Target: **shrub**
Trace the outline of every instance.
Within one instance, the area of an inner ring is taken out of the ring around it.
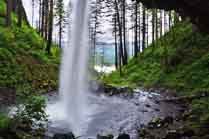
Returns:
[[[42,128],[46,122],[47,120],[47,116],[45,112],[45,108],[46,104],[45,102],[45,98],[40,96],[31,96],[23,103],[25,104],[20,105],[17,110],[16,114],[14,118],[20,125],[22,124],[25,126],[23,127],[29,128],[33,127],[38,128]]]

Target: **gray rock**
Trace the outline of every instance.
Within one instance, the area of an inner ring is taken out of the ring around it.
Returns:
[[[75,139],[75,137],[73,133],[71,131],[70,133],[64,134],[58,133],[53,136],[53,139]]]
[[[112,135],[108,135],[106,136],[100,135],[98,133],[97,138],[98,139],[113,139],[115,137]]]
[[[129,135],[125,133],[121,134],[116,138],[119,139],[130,139],[130,135]]]
[[[181,134],[179,133],[175,130],[172,130],[168,131],[164,139],[180,139],[181,138]]]

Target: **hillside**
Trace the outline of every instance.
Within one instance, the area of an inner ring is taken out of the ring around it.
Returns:
[[[0,0],[0,61],[0,97],[6,98],[7,96],[11,96],[16,97],[13,95],[22,96],[26,95],[33,93],[45,93],[57,89],[58,76],[59,54],[59,50],[55,45],[52,49],[52,55],[48,56],[45,52],[45,47],[46,43],[39,35],[36,30],[30,27],[24,22],[20,29],[17,25],[17,18],[15,13],[12,14],[12,27],[5,27],[5,14],[6,6],[3,0]],[[8,94],[12,92],[14,94]]]
[[[178,24],[174,27],[162,38],[153,44],[142,53],[140,53],[137,59],[131,59],[128,65],[123,67],[121,77],[119,71],[116,71],[109,75],[103,77],[104,83],[114,86],[128,86],[134,88],[134,87],[153,88],[164,88],[172,90],[177,93],[174,95],[181,96],[188,96],[205,92],[208,93],[209,91],[209,41],[209,36],[204,35],[197,32],[193,31],[191,24],[187,22],[183,22]],[[193,114],[197,116],[193,121],[200,123],[209,123],[209,98],[205,98],[199,99],[192,101],[192,110]]]

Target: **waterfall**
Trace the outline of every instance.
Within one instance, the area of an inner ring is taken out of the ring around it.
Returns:
[[[86,121],[86,114],[88,110],[87,97],[88,96],[87,89],[87,67],[89,54],[88,37],[88,0],[72,0],[72,23],[68,35],[68,44],[63,49],[63,54],[60,75],[60,86],[59,91],[61,104],[60,109],[64,109],[63,110],[66,116],[66,122],[68,123],[71,130],[76,133],[81,133],[82,126],[84,121]]]

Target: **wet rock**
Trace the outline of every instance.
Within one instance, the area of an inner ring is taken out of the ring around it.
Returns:
[[[180,133],[175,130],[172,130],[168,131],[166,135],[163,139],[180,139],[182,137]]]
[[[149,110],[144,110],[146,109],[140,111],[143,113],[149,112],[147,111]]]
[[[134,91],[130,88],[128,87],[115,87],[108,85],[104,85],[103,90],[104,88],[104,93],[105,93],[110,96],[124,94],[121,96],[125,97],[129,96],[131,93],[132,92]]]
[[[16,94],[15,89],[3,87],[0,87],[0,104],[6,104],[7,105],[14,104],[16,99]]]
[[[130,139],[130,135],[125,133],[121,134],[116,138],[119,139]]]
[[[184,128],[182,131],[182,136],[187,137],[191,137],[195,135],[194,131],[191,129]]]
[[[97,93],[98,91],[100,93],[104,91],[104,84],[100,82],[93,80],[91,81],[89,81],[89,89],[93,92]]]
[[[206,135],[201,138],[203,139],[209,139],[209,135]]]
[[[158,100],[153,101],[157,104],[160,104],[160,101]]]
[[[162,121],[163,124],[172,124],[174,120],[173,117],[169,116],[165,117]]]
[[[144,105],[148,108],[150,108],[152,106],[148,104]]]
[[[157,108],[153,110],[157,111],[155,112],[159,112],[161,110]]]
[[[200,136],[204,136],[208,134],[209,134],[208,128],[209,129],[208,127],[203,127],[201,128],[196,128],[194,129],[195,133],[195,135]],[[209,139],[209,138],[208,137],[208,139]]]
[[[73,133],[71,131],[70,133],[64,134],[58,133],[53,136],[53,139],[75,139],[75,137]]]
[[[193,137],[190,138],[192,139],[202,139],[202,138],[197,136],[193,136]]]
[[[146,129],[143,128],[139,130],[139,137],[144,138],[145,138],[145,137],[148,133]]]
[[[162,127],[162,119],[158,118],[156,118],[154,119],[148,123],[148,127],[149,129],[153,129]]]
[[[110,134],[110,135],[105,136],[101,135],[98,134],[97,137],[97,139],[113,139],[114,137],[114,136]]]

